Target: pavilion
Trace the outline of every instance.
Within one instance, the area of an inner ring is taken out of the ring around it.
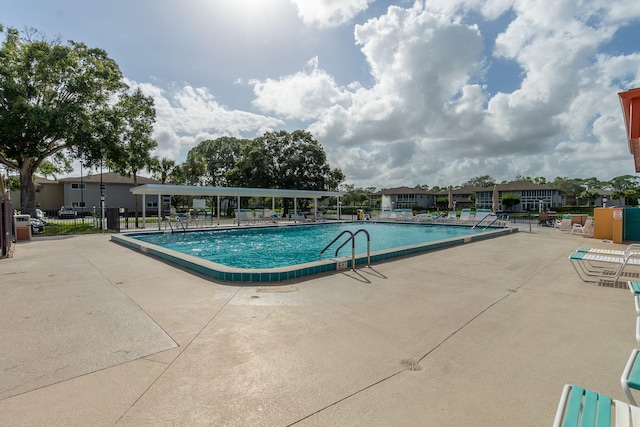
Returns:
[[[143,225],[146,217],[146,196],[157,197],[159,210],[162,205],[162,197],[168,195],[216,197],[218,224],[220,221],[220,197],[236,197],[239,210],[241,197],[257,197],[272,198],[272,202],[273,210],[275,210],[275,198],[290,198],[294,200],[294,218],[297,213],[297,199],[313,199],[315,211],[317,213],[318,204],[318,199],[326,197],[336,197],[338,201],[337,205],[340,206],[340,198],[346,193],[337,191],[294,190],[280,189],[255,188],[229,187],[197,186],[174,185],[161,184],[145,184],[131,189],[130,191],[135,195],[142,195],[142,209]],[[158,228],[160,229],[162,220],[161,215],[158,215]],[[240,225],[240,216],[238,215],[238,225]]]

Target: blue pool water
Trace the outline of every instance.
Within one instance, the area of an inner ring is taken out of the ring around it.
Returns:
[[[468,227],[442,226],[427,224],[410,224],[358,222],[356,223],[337,223],[291,226],[232,229],[226,229],[181,233],[158,233],[129,235],[138,240],[231,267],[250,269],[265,269],[282,267],[318,261],[321,250],[345,229],[354,232],[360,229],[367,229],[371,238],[371,252],[452,238],[458,238],[480,233],[481,230]],[[366,235],[362,232],[356,236],[356,254],[366,254]],[[349,237],[346,235],[341,238],[323,254],[323,259],[334,258],[336,249]],[[351,242],[340,250],[338,256],[351,256]]]

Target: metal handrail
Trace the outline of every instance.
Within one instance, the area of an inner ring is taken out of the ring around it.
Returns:
[[[364,229],[359,229],[354,233],[348,230],[343,231],[320,251],[319,260],[322,260],[322,254],[330,247],[341,237],[345,234],[349,234],[351,236],[337,248],[334,256],[338,255],[339,250],[351,241],[352,245],[352,270],[356,271],[355,270],[355,236],[361,232],[364,232],[367,236],[367,267],[371,267],[370,260],[370,235],[368,231]]]
[[[180,216],[176,216],[176,222],[178,222],[181,226],[183,229],[183,233],[186,233],[186,228]]]
[[[501,218],[508,216],[505,214],[489,214],[484,218],[482,219],[471,228],[474,229],[479,225],[487,218],[495,215],[495,219],[490,223],[484,227],[482,231],[484,231],[492,225]]]
[[[170,219],[168,217],[164,217],[162,221],[165,223],[165,231],[166,229],[166,223],[168,223],[172,234],[174,233],[174,230],[171,223]]]
[[[371,267],[370,262],[370,236],[369,232],[365,229],[360,229],[353,233],[352,236],[352,258],[355,258],[355,236],[361,232],[364,232],[367,236],[367,267]],[[337,256],[340,249],[346,245],[349,241],[349,239],[343,243],[336,251],[334,256]]]
[[[320,256],[320,260],[322,260],[322,254],[334,243],[343,235],[348,233],[349,235],[350,233],[351,238],[353,238],[353,234],[352,232],[348,230],[344,230],[335,238],[321,250],[319,256]],[[345,241],[348,242],[349,240]]]

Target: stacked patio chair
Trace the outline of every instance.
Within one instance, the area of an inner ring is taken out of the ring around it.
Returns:
[[[629,270],[635,270],[636,276],[640,268],[640,245],[636,244],[631,244],[623,251],[595,249],[593,248],[580,248],[568,256],[571,263],[581,280],[592,283],[597,283],[601,285],[618,286],[619,278],[626,276],[631,276],[635,273]],[[626,282],[622,284],[626,289]]]
[[[564,386],[554,421],[553,427],[568,426],[635,426],[640,427],[640,410],[633,395],[632,390],[640,391],[640,349],[633,349],[621,375],[621,386],[628,400],[629,404],[589,390],[570,384]],[[633,296],[636,314],[636,340],[640,346],[640,281],[627,281],[628,287]],[[638,245],[630,245],[625,252],[637,250]]]

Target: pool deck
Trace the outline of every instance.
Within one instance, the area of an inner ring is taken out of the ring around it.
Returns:
[[[631,350],[636,347],[634,302],[629,290],[602,287],[581,282],[567,258],[577,247],[625,248],[621,245],[570,235],[553,229],[526,225],[518,233],[382,263],[353,272],[334,273],[272,286],[230,285],[192,274],[109,241],[110,235],[39,238],[17,244],[13,258],[0,260],[0,426],[88,426],[193,425],[238,426],[450,426],[543,426],[552,424],[563,384],[574,383],[625,401],[619,378]]]

